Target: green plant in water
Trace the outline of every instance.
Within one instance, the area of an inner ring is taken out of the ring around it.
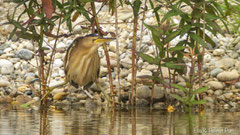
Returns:
[[[152,1],[150,0],[151,6],[154,10],[155,15],[158,24],[154,26],[145,24],[145,27],[151,31],[153,40],[157,49],[157,54],[154,56],[147,55],[142,52],[138,52],[138,55],[144,60],[151,64],[157,65],[158,69],[156,73],[153,73],[152,79],[154,83],[161,83],[166,88],[171,89],[171,93],[174,93],[174,89],[177,88],[183,91],[186,95],[186,97],[181,97],[175,94],[171,94],[173,97],[187,105],[191,108],[194,104],[203,104],[207,102],[204,100],[200,100],[199,95],[207,90],[207,87],[201,87],[202,67],[203,63],[204,49],[207,44],[212,46],[213,48],[216,46],[215,42],[211,39],[209,35],[205,34],[205,30],[206,30],[214,35],[218,33],[223,34],[219,25],[216,21],[219,20],[226,26],[225,21],[220,16],[223,12],[218,3],[212,0],[208,1],[202,0],[197,1],[183,0],[174,1],[167,0],[165,4],[159,2],[160,7],[155,7]],[[185,79],[186,87],[180,86],[175,83],[175,77],[178,75]],[[161,69],[163,67],[167,67],[169,74],[168,78],[169,82],[166,82]],[[162,16],[164,17],[160,19],[159,14],[160,9],[165,6],[170,10]],[[170,42],[174,40],[177,36],[183,39],[174,46],[170,46]],[[174,17],[180,17],[178,24],[171,23],[173,18]],[[199,89],[194,90],[193,88],[196,84],[196,80],[199,80]],[[184,59],[188,59],[191,65],[190,67],[185,63]],[[195,67],[198,67],[198,74],[196,74]],[[190,68],[190,72],[186,73],[187,69]],[[190,8],[186,11],[185,7]]]

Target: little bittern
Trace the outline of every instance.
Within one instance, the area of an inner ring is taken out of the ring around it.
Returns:
[[[68,82],[75,87],[78,88],[78,86],[83,86],[85,90],[89,88],[95,81],[96,83],[98,76],[99,78],[100,66],[100,59],[98,53],[98,48],[104,43],[114,40],[113,38],[102,38],[96,35],[92,34],[84,37],[77,37],[69,47],[65,56],[64,64],[64,68],[66,77],[66,81]]]

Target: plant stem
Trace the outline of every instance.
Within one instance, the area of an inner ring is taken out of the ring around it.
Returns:
[[[120,78],[120,57],[119,46],[119,42],[118,35],[119,37],[118,30],[118,15],[117,4],[117,0],[113,1],[115,2],[114,5],[115,3],[114,7],[115,5],[114,9],[115,7],[115,23],[116,39],[116,47],[117,51],[116,49],[117,57],[117,82],[118,98],[118,102],[120,103],[121,85],[120,82],[121,81]]]
[[[136,39],[138,20],[138,16],[134,16],[134,21],[133,36],[132,51],[132,83],[131,87],[132,91],[131,104],[132,106],[136,104],[135,103],[136,97],[135,98],[136,90],[136,71],[135,67],[136,63],[135,62],[136,46]]]
[[[112,103],[112,107],[116,106],[115,105],[114,94],[113,84],[113,80],[111,72],[110,62],[109,55],[106,44],[103,44],[103,48],[106,56],[107,66],[109,76],[110,86],[111,93]],[[95,2],[91,2],[91,4],[92,12],[95,24],[94,26],[93,26],[93,31],[95,31],[95,28],[94,27],[95,25],[97,27],[98,33],[101,37],[102,35],[100,32],[100,26],[98,22],[98,17],[97,19],[96,13]]]

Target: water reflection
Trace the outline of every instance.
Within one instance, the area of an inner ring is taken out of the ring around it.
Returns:
[[[40,111],[22,110],[0,110],[0,134],[3,135],[75,135],[145,135],[219,135],[240,135],[240,112],[206,112],[200,115],[197,113],[189,114],[177,112],[169,113],[165,111],[144,109],[130,109],[108,110],[100,108],[97,108],[93,110],[89,110],[82,108],[73,109],[71,108],[64,108],[66,109]]]

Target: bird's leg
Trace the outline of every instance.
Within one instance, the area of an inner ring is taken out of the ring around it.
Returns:
[[[93,99],[93,97],[87,90],[83,89],[84,92],[92,99]],[[88,90],[89,90],[89,89],[88,88]]]
[[[51,87],[46,86],[48,87],[46,87],[48,92],[44,95],[42,96],[41,101],[51,92],[56,88],[66,85],[68,82],[64,81],[64,82]]]
[[[107,95],[99,83],[96,81],[95,83],[96,85],[101,91],[106,99],[107,99],[108,103],[112,102],[111,98]]]

